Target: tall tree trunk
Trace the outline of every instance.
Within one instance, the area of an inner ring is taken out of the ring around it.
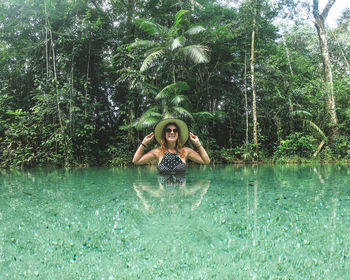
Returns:
[[[72,62],[71,67],[71,87],[70,91],[69,106],[69,126],[70,136],[72,136],[73,127],[72,126],[72,101],[74,89],[74,67]]]
[[[294,75],[291,63],[289,51],[284,35],[282,33],[282,39],[286,54],[288,64],[290,72],[290,74],[293,76]]]
[[[290,74],[293,78],[294,74],[291,62],[289,50],[284,36],[282,33],[282,39],[284,47],[286,54],[287,60],[289,67]],[[288,89],[288,97],[289,111],[290,113],[294,111],[294,108],[291,95],[292,95],[290,90],[289,89],[289,84],[288,79],[286,79],[284,80],[285,88]],[[294,129],[293,122],[289,121],[289,126],[292,132]],[[280,134],[278,134],[279,142],[280,140]]]
[[[46,77],[48,80],[49,76],[49,61],[48,44],[48,17],[47,13],[46,2],[45,3],[45,49],[46,67]]]
[[[335,2],[337,0],[328,0],[328,1],[322,13],[320,13],[318,8],[319,2],[318,0],[313,0],[313,13],[315,20],[315,26],[317,30],[319,39],[322,58],[324,70],[324,78],[326,87],[327,95],[327,107],[333,127],[333,132],[336,136],[338,133],[337,124],[338,124],[336,112],[335,98],[334,95],[333,79],[330,59],[326,35],[325,21],[328,15],[329,11]]]
[[[255,63],[254,65],[255,59],[255,46],[256,18],[257,10],[256,5],[256,1],[254,0],[253,3],[253,20],[252,24],[251,45],[251,57],[250,61],[251,75],[252,95],[253,103],[252,101],[253,111],[253,132],[254,144],[258,146],[257,118],[256,94],[255,79]]]
[[[124,4],[126,11],[126,21],[127,39],[127,43],[130,43],[135,40],[135,27],[133,22],[135,7],[135,0],[130,0],[126,1],[121,1],[122,4]],[[130,80],[128,83],[128,108],[127,123],[130,124],[134,122],[136,118],[135,109],[135,96],[134,89],[132,87],[132,83]],[[135,128],[131,128],[129,129],[128,130],[128,138],[129,142],[131,145],[135,145],[137,141],[136,130]],[[125,64],[125,68],[129,67]]]
[[[85,87],[84,104],[84,114],[86,118],[87,116],[87,112],[88,94],[88,89],[90,84],[89,79],[90,66],[91,50],[91,44],[89,41],[88,58],[87,62],[86,79]]]
[[[248,146],[249,140],[249,116],[248,105],[247,88],[247,60],[246,55],[245,53],[245,58],[244,75],[244,88],[245,106],[246,124],[246,143]]]
[[[61,113],[60,102],[60,96],[58,88],[57,89],[58,84],[57,73],[56,69],[56,65],[55,61],[56,61],[54,44],[53,40],[52,31],[51,29],[49,30],[51,43],[52,53],[53,66],[54,78],[54,83],[56,94],[56,98],[57,112],[60,128],[62,134],[64,134],[64,130]]]

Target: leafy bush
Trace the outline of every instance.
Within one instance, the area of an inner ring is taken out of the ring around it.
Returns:
[[[275,161],[287,158],[295,158],[293,159],[302,158],[311,158],[316,148],[316,140],[313,136],[309,135],[305,135],[300,132],[295,132],[286,137],[286,139],[281,141],[280,145],[276,149],[273,157]]]
[[[113,166],[124,166],[130,164],[132,161],[134,150],[133,152],[129,144],[128,146],[127,136],[118,136],[115,141],[115,145],[110,145],[107,150],[110,159],[109,164]]]
[[[244,161],[246,162],[251,161],[262,160],[264,157],[262,151],[256,152],[256,145],[252,144],[244,144],[244,145],[232,148],[228,148],[215,151],[211,152],[211,155],[214,160],[225,163],[233,163],[239,161]]]
[[[344,136],[340,136],[335,139],[329,147],[329,153],[330,153],[332,158],[335,159],[342,159],[349,160],[350,158],[350,142],[349,138]]]

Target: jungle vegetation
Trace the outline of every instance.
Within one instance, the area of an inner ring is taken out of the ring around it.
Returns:
[[[234,1],[192,0],[1,0],[0,5],[0,166],[4,168],[47,166],[125,165],[131,163],[132,156],[143,137],[152,130],[155,124],[163,117],[174,116],[184,119],[206,148],[214,163],[262,161],[276,162],[337,161],[350,160],[350,10],[345,10],[339,18],[337,28],[330,28],[324,21],[336,0],[330,0],[322,10],[317,0],[240,0]]]

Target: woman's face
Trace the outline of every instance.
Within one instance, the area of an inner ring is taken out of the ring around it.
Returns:
[[[165,132],[165,140],[170,143],[172,142],[176,142],[179,137],[179,132],[177,126],[171,124],[167,126],[166,125]]]

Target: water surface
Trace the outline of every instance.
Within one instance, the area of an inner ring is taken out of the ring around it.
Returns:
[[[350,196],[349,167],[339,165],[246,166],[189,167],[185,180],[172,184],[160,179],[154,167],[122,168],[40,169],[21,171],[0,171],[0,279],[347,279],[350,274]]]

